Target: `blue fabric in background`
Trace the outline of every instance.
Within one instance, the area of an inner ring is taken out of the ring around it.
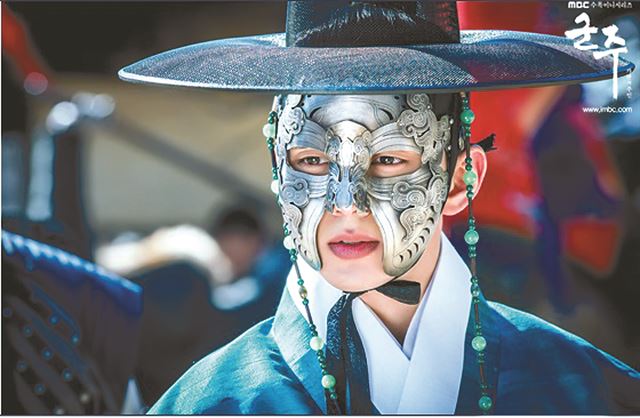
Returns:
[[[140,321],[143,308],[141,287],[90,262],[52,246],[2,230],[3,376],[3,414],[52,414],[59,407],[67,414],[109,414],[120,413],[128,382],[134,373]],[[25,390],[24,382],[45,388],[45,392],[34,401]],[[43,346],[50,354],[48,359],[41,350],[43,360],[39,358],[38,351]],[[21,323],[25,324],[21,339],[15,332]],[[83,394],[90,396],[85,403],[81,399]],[[63,378],[65,371],[69,371],[71,378]],[[22,373],[18,366],[20,362],[24,364]],[[24,334],[25,327],[31,330]]]

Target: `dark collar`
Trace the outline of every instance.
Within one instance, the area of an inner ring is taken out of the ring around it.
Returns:
[[[271,332],[278,346],[285,361],[321,410],[326,414],[326,404],[324,396],[324,390],[320,384],[321,375],[315,354],[309,347],[310,334],[306,320],[302,316],[285,288],[276,314]],[[478,401],[480,397],[480,381],[478,364],[476,358],[476,353],[471,346],[471,341],[475,335],[473,315],[474,310],[472,306],[466,334],[463,371],[456,408],[456,414],[473,415],[479,414]],[[483,335],[487,341],[487,346],[485,350],[485,372],[490,392],[495,403],[495,389],[497,384],[500,341],[499,327],[496,322],[495,315],[482,295],[478,306],[482,323]]]

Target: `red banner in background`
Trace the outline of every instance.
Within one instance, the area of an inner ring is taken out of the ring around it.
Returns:
[[[473,128],[472,142],[476,142],[492,133],[496,134],[496,147],[501,151],[488,153],[489,170],[481,191],[474,201],[474,212],[480,224],[507,230],[532,240],[536,239],[540,230],[539,210],[543,204],[540,177],[536,167],[536,156],[532,150],[532,143],[538,130],[566,92],[566,87],[549,87],[533,89],[520,89],[473,93],[471,104],[476,117]],[[609,216],[592,216],[576,211],[572,216],[559,219],[559,239],[562,244],[564,255],[575,260],[597,274],[606,274],[615,263],[622,232],[617,219]],[[531,2],[506,3],[458,2],[460,29],[497,29],[539,32],[561,35],[565,29],[550,17],[549,3]],[[622,195],[621,180],[607,147],[596,116],[572,109],[569,104],[562,112],[566,117],[566,128],[579,134],[581,148],[575,152],[585,154],[598,181],[589,187],[615,201]],[[447,219],[445,227],[466,221],[466,212]],[[558,140],[562,140],[562,132],[558,130]]]

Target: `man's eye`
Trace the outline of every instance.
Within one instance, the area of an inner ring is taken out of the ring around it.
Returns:
[[[394,165],[402,163],[404,160],[401,159],[396,157],[388,156],[379,156],[381,157],[377,157],[374,161],[374,164],[387,165]]]
[[[319,165],[325,162],[320,157],[314,156],[309,156],[311,157],[306,157],[301,159],[300,162],[307,165]]]

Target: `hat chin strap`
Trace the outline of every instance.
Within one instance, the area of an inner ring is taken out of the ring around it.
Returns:
[[[375,290],[399,302],[410,305],[416,305],[419,303],[421,294],[421,285],[417,282],[405,280],[397,280],[395,278],[374,289]]]

